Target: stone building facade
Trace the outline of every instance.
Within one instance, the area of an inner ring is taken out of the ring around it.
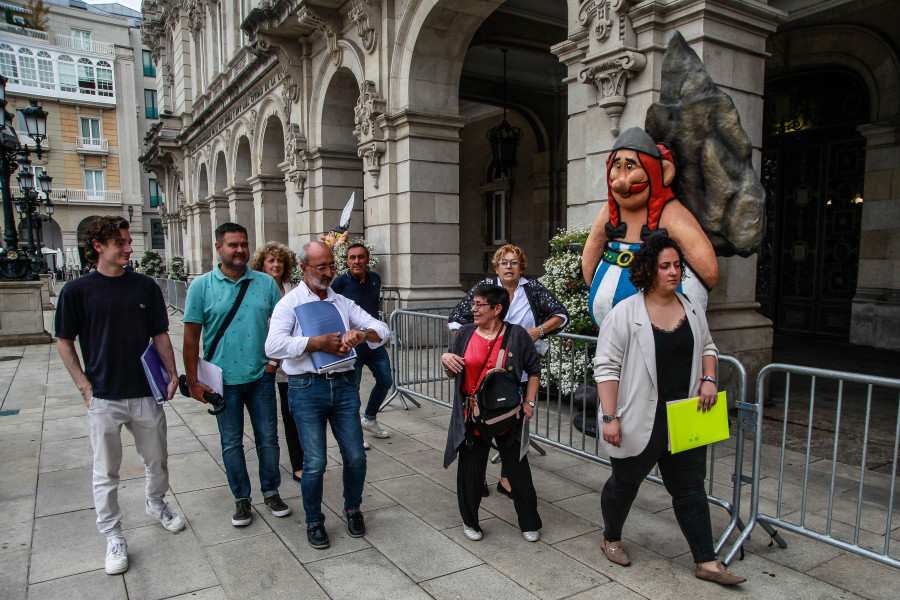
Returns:
[[[816,206],[817,212],[776,209],[761,258],[720,257],[721,280],[711,296],[711,320],[721,347],[756,365],[769,360],[773,328],[900,348],[900,165],[898,113],[897,5],[885,0],[505,0],[218,0],[145,0],[143,33],[157,65],[161,118],[146,137],[142,163],[161,182],[167,253],[184,255],[191,277],[214,267],[213,231],[222,221],[237,221],[249,227],[252,246],[270,239],[287,241],[294,250],[333,226],[351,192],[358,198],[350,230],[376,245],[385,284],[399,289],[404,302],[430,304],[449,302],[486,271],[486,258],[506,240],[524,247],[529,256],[529,274],[538,275],[556,229],[590,224],[606,197],[605,160],[618,131],[643,123],[648,106],[659,97],[662,58],[673,31],[679,30],[703,61],[716,83],[733,98],[755,149],[754,162],[764,177],[770,205]],[[866,114],[829,121],[811,113],[828,101],[797,90],[767,96],[770,84],[834,70],[859,83],[859,94],[845,94],[848,105],[863,101]],[[499,172],[485,134],[505,120],[521,131],[515,168]],[[837,122],[854,139],[833,150],[821,138]],[[796,147],[817,147],[818,167],[797,163]],[[823,175],[792,183],[782,174],[798,171]],[[807,240],[791,225],[798,221],[811,223]],[[840,240],[826,233],[851,229]]]

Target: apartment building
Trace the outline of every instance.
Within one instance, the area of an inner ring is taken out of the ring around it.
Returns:
[[[46,26],[40,31],[22,26],[23,2],[0,2],[4,14],[12,14],[14,23],[0,22],[0,70],[8,79],[7,90],[8,110],[17,116],[16,128],[22,145],[29,142],[19,111],[35,98],[48,113],[46,151],[41,159],[31,156],[36,176],[45,170],[53,179],[51,197],[55,208],[52,220],[41,222],[40,241],[46,248],[62,250],[80,268],[84,259],[77,251],[77,235],[91,216],[113,214],[130,219],[136,261],[146,248],[164,248],[157,207],[161,199],[153,178],[142,170],[138,162],[141,140],[158,115],[156,104],[156,68],[140,41],[141,13],[118,4],[90,5],[78,0],[44,0],[50,10]],[[24,224],[20,225],[20,239],[28,239]],[[12,195],[19,194],[14,177]]]

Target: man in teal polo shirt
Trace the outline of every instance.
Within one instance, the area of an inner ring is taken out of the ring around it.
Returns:
[[[222,454],[229,485],[235,499],[236,508],[231,524],[238,527],[249,525],[252,518],[250,488],[243,447],[244,411],[246,406],[253,428],[259,462],[259,476],[262,494],[266,505],[276,517],[287,517],[292,511],[281,499],[278,490],[280,485],[279,454],[274,373],[265,373],[268,360],[264,351],[269,319],[276,304],[282,296],[274,279],[268,274],[251,270],[248,266],[250,254],[246,229],[239,224],[225,223],[216,229],[216,250],[221,260],[220,265],[192,282],[188,291],[184,316],[184,369],[191,396],[204,403],[203,393],[213,391],[198,380],[197,373],[201,332],[205,349],[209,347],[235,302],[242,283],[249,279],[247,290],[239,308],[209,360],[223,370],[225,410],[216,415],[221,438]]]

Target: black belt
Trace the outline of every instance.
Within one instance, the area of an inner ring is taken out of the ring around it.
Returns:
[[[602,260],[610,264],[617,265],[624,268],[629,266],[633,260],[635,254],[630,250],[617,250],[607,247],[602,256]]]
[[[307,373],[296,375],[294,377],[303,377],[317,379],[326,379],[331,380],[341,378],[348,374],[352,372],[352,370],[348,370],[344,371],[337,372],[319,373]]]

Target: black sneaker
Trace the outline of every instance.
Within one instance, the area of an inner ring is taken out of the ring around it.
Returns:
[[[316,525],[308,526],[307,535],[308,542],[314,549],[327,549],[330,545],[329,539],[323,523],[321,523]]]
[[[350,536],[356,538],[362,537],[367,532],[362,512],[358,510],[351,512],[346,512],[347,522],[347,529]]]
[[[235,502],[236,510],[231,520],[233,526],[237,527],[241,527],[249,525],[252,519],[252,513],[250,499],[243,499]]]
[[[274,495],[264,499],[266,505],[275,517],[285,517],[291,514],[292,510],[287,504],[282,501],[279,494]]]

